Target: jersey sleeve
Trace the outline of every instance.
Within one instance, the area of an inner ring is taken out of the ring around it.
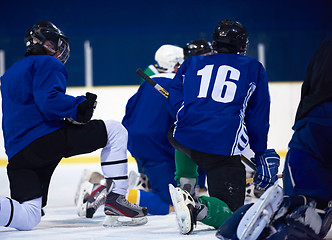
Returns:
[[[259,64],[258,74],[258,78],[255,91],[253,93],[249,101],[245,119],[249,138],[250,148],[255,152],[265,151],[267,148],[267,140],[269,128],[270,101],[267,75],[262,65]]]
[[[43,66],[38,67],[34,76],[33,85],[33,93],[35,102],[40,112],[44,115],[46,119],[51,120],[61,119],[66,118],[77,118],[77,108],[78,104],[86,100],[83,96],[75,97],[65,94],[66,90],[67,82],[67,72],[64,66],[60,62],[56,62],[52,58],[51,61],[42,62]]]

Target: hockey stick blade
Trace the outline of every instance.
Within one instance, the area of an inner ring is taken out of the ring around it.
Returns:
[[[136,71],[137,74],[141,77],[153,87],[158,91],[165,97],[168,98],[169,93],[157,83],[151,78],[146,74],[145,74],[139,67]]]

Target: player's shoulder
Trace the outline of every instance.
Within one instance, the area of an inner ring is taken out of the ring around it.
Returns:
[[[52,56],[48,55],[31,55],[27,57],[26,56],[26,60],[30,62],[34,62],[36,66],[37,65],[42,65],[46,67],[47,66],[53,67],[55,66],[64,67],[64,66],[60,60]]]
[[[250,68],[250,69],[254,69],[258,71],[261,71],[261,69],[264,69],[263,65],[256,59],[255,58],[244,55],[238,54],[228,54],[233,56],[233,62],[236,62],[237,65],[242,66],[246,66]]]
[[[30,55],[14,63],[7,71],[8,72],[15,71],[27,71],[25,70],[29,69],[32,71],[36,71],[38,70],[43,71],[56,70],[64,72],[66,72],[66,70],[64,66],[59,60],[54,57],[47,55]]]
[[[54,57],[49,55],[32,55],[27,57],[28,61],[32,61],[36,69],[47,71],[53,70],[51,71],[57,71],[66,72],[65,66],[64,65],[61,61]]]
[[[150,77],[154,79],[155,79],[155,80],[159,78],[160,79],[173,79],[175,75],[175,73],[158,73],[160,74],[156,74]]]
[[[210,55],[211,57],[222,58],[230,58],[239,60],[244,61],[258,63],[260,62],[256,59],[252,57],[250,57],[246,55],[239,54],[227,53],[216,53],[218,54]]]

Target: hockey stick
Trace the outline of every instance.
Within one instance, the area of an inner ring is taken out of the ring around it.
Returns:
[[[250,160],[243,155],[241,155],[241,160],[253,170],[256,172],[257,171],[256,164],[251,160]]]
[[[152,86],[158,91],[165,97],[168,98],[169,93],[156,82],[146,74],[139,68],[136,71],[136,73],[140,76]]]
[[[165,97],[168,98],[169,94],[168,91],[167,91],[163,88],[156,82],[145,73],[139,68],[136,71],[136,73],[146,81],[159,92]],[[256,167],[255,163],[245,157],[246,156],[241,155],[241,160],[245,163],[253,170],[256,172]]]

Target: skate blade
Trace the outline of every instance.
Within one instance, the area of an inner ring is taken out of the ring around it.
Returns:
[[[274,213],[276,212],[281,203],[283,199],[283,191],[281,187],[276,183],[273,186],[266,190],[263,194],[252,207],[250,207],[243,217],[238,226],[237,231],[237,237],[241,240],[254,240],[258,238],[258,237],[269,222]]]
[[[94,185],[87,181],[83,183],[82,182],[78,197],[77,204],[77,212],[78,216],[82,217],[86,217],[86,211],[87,203],[88,202],[84,203],[84,199],[86,195],[90,195],[92,191],[93,186]]]
[[[178,226],[180,233],[185,234],[189,234],[192,230],[191,219],[191,215],[189,210],[184,201],[182,192],[179,188],[175,188],[173,185],[169,184],[169,190],[173,205],[177,220]]]
[[[104,220],[103,225],[105,227],[110,227],[129,226],[138,226],[146,224],[148,221],[147,217],[133,218],[126,217],[122,216],[109,216],[107,215]]]

